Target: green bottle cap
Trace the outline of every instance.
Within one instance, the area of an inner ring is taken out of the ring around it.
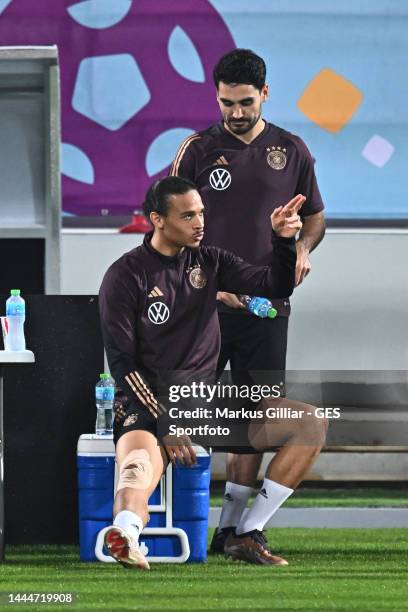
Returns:
[[[272,319],[276,317],[277,315],[277,310],[275,308],[270,308],[267,314],[267,317]]]
[[[101,373],[100,375],[100,379],[103,380],[105,380],[109,378],[110,377],[108,373]]]
[[[20,296],[21,291],[19,290],[21,289],[12,289],[10,292],[11,295],[14,296]]]

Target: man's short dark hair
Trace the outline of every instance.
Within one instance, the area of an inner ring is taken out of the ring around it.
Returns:
[[[143,211],[145,216],[149,219],[150,213],[155,212],[160,215],[166,216],[169,208],[168,196],[175,195],[184,194],[192,190],[196,190],[197,188],[195,184],[189,180],[181,177],[173,176],[169,176],[153,183],[147,191],[143,205]]]
[[[266,66],[264,60],[249,49],[236,49],[221,57],[213,71],[213,78],[217,89],[221,81],[227,84],[247,84],[252,85],[260,91],[265,84],[266,76]]]

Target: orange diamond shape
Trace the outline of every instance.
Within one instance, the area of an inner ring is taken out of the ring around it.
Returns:
[[[322,128],[332,133],[337,133],[350,121],[363,99],[363,94],[355,85],[331,69],[325,68],[320,71],[312,80],[305,89],[297,104],[298,108],[312,121],[319,125]]]

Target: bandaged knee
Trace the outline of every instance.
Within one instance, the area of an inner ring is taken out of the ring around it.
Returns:
[[[138,449],[130,452],[125,458],[120,468],[117,490],[118,491],[126,487],[141,490],[145,490],[150,487],[153,477],[153,468],[149,454],[145,449]]]

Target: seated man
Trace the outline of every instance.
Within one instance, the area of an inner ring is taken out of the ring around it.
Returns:
[[[146,235],[142,245],[123,255],[106,272],[100,290],[100,312],[102,329],[110,370],[123,395],[123,406],[117,411],[114,427],[116,458],[120,474],[114,505],[114,523],[105,536],[105,544],[111,555],[126,567],[149,569],[148,563],[138,547],[138,537],[148,521],[148,500],[157,485],[169,459],[174,462],[179,460],[189,467],[196,462],[194,449],[189,439],[178,440],[158,439],[157,421],[167,408],[157,400],[156,390],[157,376],[161,371],[215,372],[220,344],[220,336],[216,305],[217,291],[264,296],[271,299],[288,296],[292,293],[295,281],[296,249],[294,237],[301,227],[298,212],[305,198],[299,194],[287,204],[274,210],[271,216],[273,256],[269,266],[253,266],[229,253],[214,247],[199,247],[204,234],[204,205],[193,183],[178,177],[167,177],[153,184],[148,191],[143,210],[154,226],[154,231]],[[266,419],[262,425],[250,425],[248,435],[255,448],[265,450],[282,445],[268,469],[267,475],[275,491],[266,494],[268,510],[258,509],[255,528],[252,519],[236,534],[232,534],[226,552],[233,558],[261,564],[287,564],[285,560],[271,554],[261,536],[266,521],[298,484],[320,450],[324,437],[324,423],[309,415],[294,427],[281,420]],[[280,400],[265,401],[265,406],[278,405]],[[311,414],[310,406],[292,402],[304,408]],[[306,432],[307,443],[300,432]]]

